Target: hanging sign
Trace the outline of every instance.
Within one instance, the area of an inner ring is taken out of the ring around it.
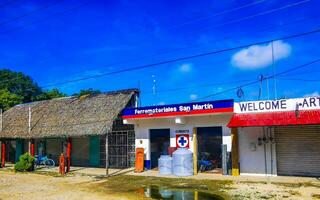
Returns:
[[[176,137],[176,147],[179,148],[189,148],[189,144],[190,142],[189,138],[189,134],[177,134]]]

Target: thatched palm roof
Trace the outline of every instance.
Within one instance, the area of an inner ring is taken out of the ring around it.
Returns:
[[[103,94],[99,94],[79,97],[69,97],[18,105],[10,109],[3,114],[2,126],[2,130],[0,133],[0,138],[33,138],[75,136],[98,135],[104,134],[111,130],[114,121],[120,113],[128,104],[133,94],[137,93],[137,90],[123,90],[121,91],[111,92]],[[29,106],[31,109],[31,131],[29,131]]]

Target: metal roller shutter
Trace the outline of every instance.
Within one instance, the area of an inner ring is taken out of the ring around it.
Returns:
[[[292,126],[276,127],[275,130],[277,158],[277,167],[278,175],[285,175],[308,176],[320,176],[320,126],[316,125],[306,125],[302,126]]]

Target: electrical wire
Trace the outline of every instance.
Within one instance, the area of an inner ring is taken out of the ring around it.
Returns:
[[[51,15],[49,15],[38,20],[36,20],[30,23],[20,26],[14,28],[8,29],[4,31],[0,32],[0,34],[9,33],[16,30],[22,30],[32,25],[34,25],[38,23],[40,23],[47,20],[53,18],[51,17],[59,16],[67,14],[72,11],[79,8],[84,6],[88,4],[90,2],[85,2],[81,4],[80,4],[77,6],[72,7],[69,9],[64,10],[59,12],[57,12]]]
[[[42,87],[44,88],[62,85],[70,83],[82,81],[92,79],[94,79],[106,76],[118,74],[126,72],[135,71],[137,70],[149,68],[157,66],[176,62],[181,61],[188,60],[201,57],[217,54],[230,51],[249,47],[255,45],[259,45],[269,43],[273,41],[279,40],[283,40],[295,38],[305,36],[312,34],[318,33],[320,32],[320,28],[318,28],[313,30],[306,32],[286,36],[253,43],[237,46],[224,49],[197,54],[189,56],[182,57],[169,60],[161,61],[160,62],[143,65],[138,66],[129,68],[122,69],[115,71],[104,73],[97,75],[80,78],[51,84],[43,85]]]
[[[154,67],[161,65],[192,59],[221,53],[230,51],[249,47],[255,45],[259,45],[269,43],[273,41],[280,40],[284,40],[289,39],[306,36],[308,35],[315,34],[320,32],[320,28],[318,28],[313,30],[301,33],[271,39],[263,41],[232,47],[204,53],[197,54],[189,56],[182,57],[169,60],[162,61],[154,63],[128,68],[110,72],[104,73],[97,75],[85,77],[82,78],[69,80],[61,82],[44,85],[42,85],[42,88],[54,87],[55,86],[64,85],[70,83],[82,81],[92,79],[94,79],[106,76],[118,74],[126,72],[134,71],[138,70],[143,69]],[[10,81],[12,81],[12,78],[11,80],[1,81],[0,79],[0,83],[4,83]]]
[[[190,21],[183,22],[183,23],[171,26],[168,28],[166,29],[168,30],[177,28],[190,24],[204,20],[206,20],[210,18],[216,17],[240,10],[246,8],[260,4],[265,2],[267,0],[258,0],[260,1],[256,1],[246,4],[242,5],[238,7],[233,8],[226,10],[210,15],[197,18],[189,20]]]
[[[205,30],[215,29],[223,26],[232,24],[236,23],[250,19],[257,17],[258,17],[276,12],[286,9],[304,4],[313,0],[303,0],[293,3],[284,5],[284,6],[276,8],[261,12],[251,15],[243,17],[242,17],[229,21],[223,23],[212,27],[206,27],[202,29],[198,29],[194,31],[188,32],[184,32],[184,34],[191,35],[195,33],[202,32]]]
[[[0,22],[0,26],[2,26],[10,23],[21,19],[34,14],[35,13],[42,11],[59,4],[65,1],[62,0],[58,0],[51,4],[41,7],[38,8],[24,14],[10,19],[6,21]]]
[[[268,10],[264,12],[248,16],[227,22],[224,23],[213,27],[209,27],[210,29],[213,28],[217,28],[233,23],[238,22],[260,16],[285,9],[305,3],[306,3],[312,0],[304,0],[292,4],[288,4],[282,7],[269,10]],[[174,49],[174,51],[180,51],[185,49],[189,49],[191,47],[204,46],[201,44],[197,44],[193,45],[189,45],[185,47],[179,48]],[[126,60],[125,62],[130,61],[136,61],[141,59],[145,59],[146,58],[145,56],[137,59],[135,58]],[[216,40],[211,43],[214,43],[227,39],[227,37],[224,37],[224,38]],[[110,64],[113,66],[117,64],[122,64],[118,62]],[[171,52],[173,51],[168,51],[170,52],[159,53],[162,54],[166,54]],[[269,30],[273,28],[274,27],[270,27],[264,30]],[[152,55],[152,57],[157,56],[160,54],[158,53],[154,55]],[[195,32],[199,32],[199,30],[198,30]],[[165,49],[163,50],[168,50],[166,49]],[[280,26],[282,26],[281,24]],[[147,46],[149,46],[148,44]],[[203,29],[202,30],[203,32]]]
[[[277,73],[273,74],[275,75],[269,75],[271,76],[264,77],[264,81],[265,80],[280,76],[284,74],[286,74],[299,69],[304,68],[306,67],[314,64],[320,62],[320,59],[317,59],[310,62],[297,66],[281,72]],[[233,91],[239,88],[242,88],[250,86],[256,84],[260,82],[260,80],[256,80],[236,87],[230,88],[220,92],[211,94],[208,95],[197,99],[198,100],[205,99],[218,95],[223,94],[228,92]]]
[[[161,53],[154,54],[148,57],[149,56],[138,57],[140,58],[127,59],[127,60],[114,63],[113,63],[107,66],[113,66],[119,64],[127,63],[131,61],[135,61],[153,57],[170,53],[183,50],[185,49],[189,49],[192,47],[199,47],[204,45],[202,44],[198,44],[196,45],[192,45],[185,47],[181,48],[177,48],[173,50],[164,52],[159,52]],[[265,13],[275,12],[276,11],[292,7],[292,6],[296,6],[307,2],[312,0],[303,0],[305,1],[301,1],[290,4],[288,4],[282,7],[270,10],[264,12],[259,14],[259,16],[264,14]],[[252,3],[251,3],[238,7],[228,10],[212,15],[212,16],[225,14],[231,12],[244,8],[258,4],[263,2],[266,0],[263,0]],[[25,26],[21,26],[19,27],[0,32],[0,34],[3,33],[10,32],[13,30],[21,29],[25,28]],[[36,23],[44,21],[52,16],[49,16],[49,17],[36,21],[33,23],[27,25],[32,25]],[[223,40],[228,39],[228,37],[224,37],[224,38],[217,40],[216,40],[211,43],[215,43]],[[280,26],[284,26],[288,24],[281,24],[283,25],[278,25]],[[252,18],[254,16],[248,16]],[[302,19],[301,21],[305,20],[306,19]],[[273,27],[269,27],[268,29],[272,28]],[[208,43],[204,44],[207,45],[207,44]],[[228,23],[230,22],[225,22]]]
[[[320,79],[305,79],[291,78],[277,78],[281,80],[296,81],[311,82],[320,82]]]
[[[232,84],[237,83],[241,83],[250,81],[252,80],[241,80],[237,81],[224,82],[216,83],[212,83],[200,85],[188,86],[189,87],[172,88],[164,90],[159,90],[156,92],[157,94],[162,93],[174,92],[184,90],[195,88],[207,87],[216,86],[220,86]],[[141,94],[145,95],[152,94],[154,93],[150,91],[141,91]]]
[[[201,47],[210,45],[218,42],[227,40],[228,39],[233,39],[236,37],[228,36],[227,37],[223,37],[203,44],[195,44],[184,46],[186,47],[181,47],[172,49],[168,48],[161,49],[157,52],[147,56],[143,56],[132,58],[131,58],[124,60],[111,63],[108,65],[109,67],[121,64],[124,64],[136,61],[144,60],[150,58],[156,57],[161,55],[165,55],[170,53],[174,53],[180,51],[186,50],[187,49]],[[285,23],[274,26],[271,26],[265,27],[261,29],[255,30],[254,33],[263,32],[267,30],[276,30],[280,28],[284,27],[288,25],[291,25],[303,22],[308,20],[315,19],[319,19],[320,15],[318,16],[306,17],[295,20],[288,23]],[[240,33],[246,35],[252,32],[250,31],[247,31]]]

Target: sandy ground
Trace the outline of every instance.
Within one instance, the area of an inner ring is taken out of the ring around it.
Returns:
[[[119,197],[118,195],[106,194],[98,191],[88,190],[87,187],[95,186],[93,185],[98,183],[94,178],[86,176],[57,177],[48,175],[26,174],[20,173],[16,174],[12,172],[0,172],[0,199],[3,200],[9,199],[30,200],[44,199],[61,200],[65,199],[68,200],[75,200],[98,199],[96,200],[105,199],[126,199],[128,198]]]
[[[68,200],[77,199],[83,200],[88,199],[116,199],[148,199],[142,194],[137,192],[137,188],[151,184],[157,184],[158,186],[171,184],[178,186],[179,184],[186,187],[194,187],[199,186],[212,193],[213,188],[219,192],[226,195],[227,199],[306,199],[320,199],[320,181],[304,181],[274,182],[262,181],[258,179],[254,181],[249,181],[245,179],[238,179],[227,182],[224,180],[202,180],[180,179],[173,179],[154,177],[133,176],[121,175],[113,177],[108,180],[104,178],[95,176],[86,176],[78,174],[73,174],[65,177],[61,177],[56,174],[15,173],[8,171],[0,171],[0,200],[13,199],[33,200],[38,199],[55,199],[59,200],[68,199]]]

